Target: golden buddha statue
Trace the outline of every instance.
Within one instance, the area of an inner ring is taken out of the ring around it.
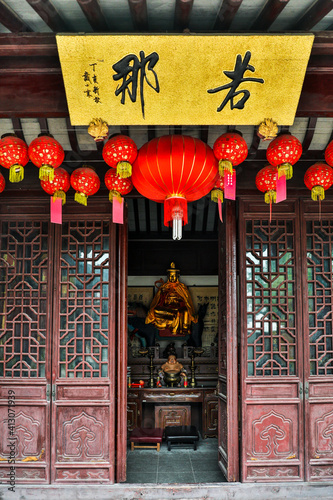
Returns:
[[[172,261],[170,268],[167,270],[168,276],[168,281],[162,284],[151,303],[150,308],[145,321],[147,323],[152,323],[160,330],[169,330],[172,335],[177,335],[184,336],[190,333],[191,322],[196,323],[198,320],[188,288],[183,283],[179,282],[179,269],[175,269],[175,265]]]

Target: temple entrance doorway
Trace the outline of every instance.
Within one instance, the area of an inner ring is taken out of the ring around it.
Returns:
[[[212,482],[237,481],[239,468],[238,460],[237,367],[236,282],[235,252],[236,246],[235,214],[232,205],[226,202],[224,216],[228,223],[222,226],[211,241],[206,239],[172,241],[168,234],[163,240],[147,241],[132,240],[129,231],[128,252],[128,283],[127,294],[129,311],[128,364],[127,420],[129,441],[134,429],[142,431],[173,426],[193,426],[199,431],[200,439],[197,452],[193,450],[193,443],[175,446],[168,452],[166,441],[162,442],[161,452],[154,450],[131,450],[128,441],[126,482],[194,482],[209,481],[209,476]],[[173,261],[179,272],[179,281],[187,286],[203,327],[200,337],[196,336],[197,324],[192,323],[194,335],[175,335],[163,336],[163,329],[157,329],[152,338],[145,322],[150,306],[162,283],[167,281],[167,272]],[[184,367],[186,375],[175,384],[163,378],[161,368],[167,361],[170,352],[175,354],[177,362]],[[148,455],[146,468],[140,471],[136,469],[138,453],[142,462]],[[177,456],[186,460],[186,471],[177,461]],[[151,454],[159,458],[153,468]],[[134,310],[135,320],[130,317]],[[139,330],[142,324],[144,332]]]

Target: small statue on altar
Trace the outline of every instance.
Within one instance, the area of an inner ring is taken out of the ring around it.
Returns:
[[[169,354],[168,359],[161,367],[159,374],[160,379],[163,379],[167,386],[175,386],[181,383],[182,379],[184,382],[184,386],[187,381],[186,371],[181,363],[177,359],[175,354]]]
[[[145,322],[154,324],[160,331],[167,331],[168,335],[184,336],[190,333],[191,322],[196,323],[198,320],[188,288],[184,284],[179,281],[179,269],[175,269],[175,265],[172,261],[170,268],[167,271],[169,280],[161,285],[152,302],[148,313]]]

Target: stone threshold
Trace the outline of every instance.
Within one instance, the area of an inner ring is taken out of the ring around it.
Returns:
[[[14,492],[7,489],[4,485],[0,485],[0,500],[7,500],[120,500],[162,500],[166,499],[179,500],[189,499],[194,500],[283,500],[289,499],[294,500],[333,500],[333,481],[322,483],[306,482],[282,483],[214,483],[184,484],[132,484],[120,483],[112,485],[99,484],[75,485],[58,484],[48,485],[17,485]]]

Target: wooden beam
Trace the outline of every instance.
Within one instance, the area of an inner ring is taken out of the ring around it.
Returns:
[[[189,22],[190,16],[192,9],[194,0],[176,0],[175,9],[174,26],[175,30],[179,30],[181,32],[189,27]]]
[[[9,117],[69,117],[62,74],[54,34],[39,34],[21,33],[19,34],[0,34],[0,118]],[[297,111],[296,116],[314,116],[333,117],[333,96],[331,90],[333,86],[333,34],[324,32],[316,34],[314,43],[306,73]]]
[[[316,126],[317,121],[317,117],[310,117],[308,121],[307,130],[304,138],[302,143],[303,155],[307,152],[312,141],[314,134]]]
[[[43,20],[54,32],[65,32],[70,31],[67,26],[50,0],[26,0],[29,4]]]
[[[328,14],[333,8],[333,0],[318,0],[309,7],[301,18],[291,29],[296,30],[310,30]]]
[[[108,32],[109,29],[100,7],[99,0],[77,0],[77,1],[89,23],[95,32]]]
[[[4,25],[7,29],[14,33],[21,32],[30,32],[33,30],[23,21],[22,21],[18,15],[2,0],[0,0],[0,23]]]
[[[288,4],[289,0],[267,0],[267,1],[263,8],[252,25],[251,30],[265,31],[269,29],[284,8]]]
[[[148,22],[147,7],[146,0],[128,0],[129,5],[132,18],[135,29],[139,31],[148,31]]]
[[[214,30],[224,31],[229,29],[234,18],[243,0],[223,0],[214,25]]]

